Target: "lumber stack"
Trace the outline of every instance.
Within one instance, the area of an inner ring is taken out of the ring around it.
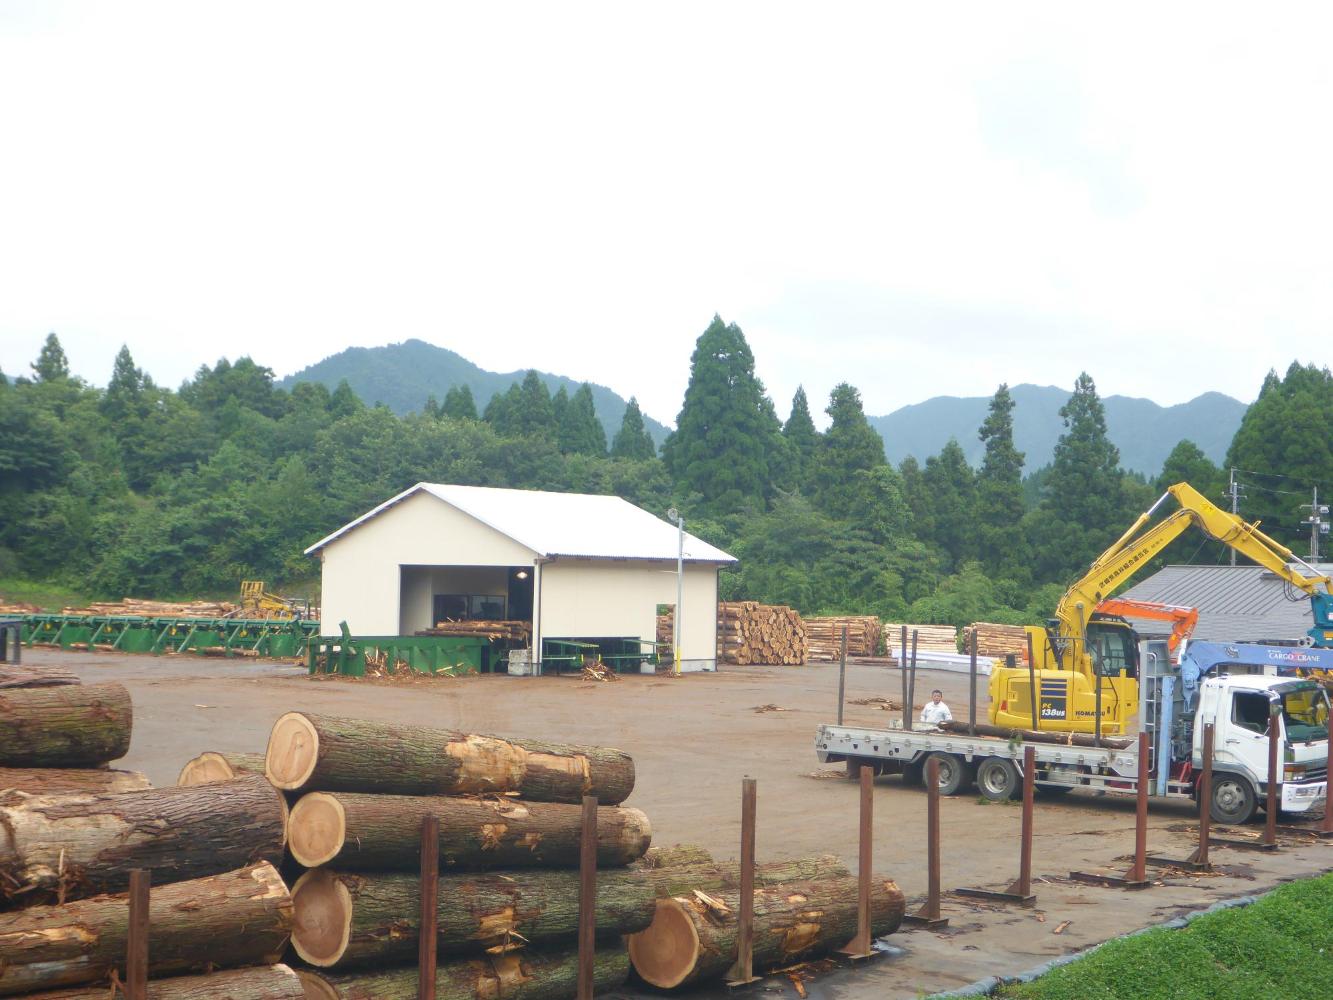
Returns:
[[[800,665],[806,662],[807,646],[805,625],[798,613],[789,607],[780,605],[764,605],[757,602],[719,602],[718,607],[718,643],[717,658],[719,662],[738,665],[759,664]]]
[[[419,636],[479,637],[495,641],[503,640],[525,646],[531,643],[531,622],[516,620],[469,620],[459,621],[447,620],[436,623],[433,627],[415,632]]]
[[[807,660],[811,662],[831,662],[840,659],[843,627],[847,629],[847,652],[849,656],[875,656],[878,650],[881,636],[881,623],[876,616],[830,616],[804,619],[807,641]]]
[[[599,989],[615,989],[629,973],[621,936],[648,928],[656,906],[655,881],[633,864],[646,853],[652,836],[645,814],[622,804],[634,787],[634,760],[617,749],[528,741],[290,711],[275,722],[265,757],[265,774],[274,785],[296,796],[288,822],[290,857],[305,871],[293,880],[293,950],[311,969],[301,972],[308,996],[336,998],[416,997],[421,891],[419,868],[422,821],[435,816],[440,828],[437,893],[437,994],[455,1000],[492,1000],[496,996],[559,1000],[573,996],[577,975],[576,948],[582,796],[598,797],[596,926],[599,940],[595,979]]]
[[[972,635],[976,637],[978,654],[983,656],[1002,657],[1012,654],[1016,656],[1019,662],[1026,664],[1028,657],[1027,631],[1021,626],[1015,626],[980,622],[969,626],[964,632],[964,651],[970,650]]]
[[[901,645],[901,631],[904,626],[908,629],[908,653],[910,653],[913,631],[917,633],[917,651],[958,653],[958,630],[955,626],[941,625],[893,623],[885,623],[883,627],[886,645],[890,651],[895,650]]]
[[[64,607],[60,613],[71,616],[132,616],[149,617],[216,618],[229,616],[237,610],[237,605],[228,602],[214,601],[170,602],[125,598],[117,602],[93,602],[82,608]]]
[[[238,999],[303,996],[296,974],[278,964],[287,946],[292,922],[291,896],[275,865],[283,856],[287,809],[283,796],[260,775],[192,787],[152,789],[142,774],[103,766],[128,750],[133,719],[128,693],[118,684],[41,686],[41,678],[31,686],[0,689],[0,843],[0,996],[29,995],[66,998],[105,997],[124,976],[130,918],[127,890],[133,869],[149,870],[152,884],[148,899],[150,996],[162,1000]],[[6,682],[17,683],[17,671],[10,671]]]

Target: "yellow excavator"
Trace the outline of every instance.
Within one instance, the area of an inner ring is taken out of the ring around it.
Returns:
[[[241,583],[241,602],[235,613],[236,617],[263,619],[292,619],[301,617],[300,610],[294,601],[268,592],[264,581],[246,580]]]
[[[990,679],[990,723],[1003,727],[1077,733],[1125,734],[1138,709],[1137,635],[1123,618],[1098,612],[1098,606],[1191,525],[1274,573],[1310,600],[1315,625],[1306,636],[1306,645],[1333,645],[1333,600],[1330,577],[1322,575],[1287,548],[1258,529],[1261,522],[1250,523],[1218,507],[1185,482],[1171,486],[1063,595],[1048,626],[1027,628],[1033,654],[1032,669],[996,667]],[[1144,528],[1166,500],[1174,499],[1180,508],[1148,529]],[[1309,571],[1309,576],[1292,567],[1292,563]],[[1037,707],[1037,720],[1032,719],[1034,701]],[[1032,684],[1039,686],[1034,700]]]

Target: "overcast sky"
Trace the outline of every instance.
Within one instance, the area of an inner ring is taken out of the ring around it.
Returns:
[[[874,414],[939,394],[988,395],[1000,381],[1068,385],[1086,368],[1102,391],[1178,403],[1210,389],[1252,400],[1267,368],[1328,360],[1333,301],[1333,105],[1327,5],[1050,4],[646,4],[30,3],[0,0],[0,369],[24,373],[48,330],[59,334],[77,374],[103,385],[122,342],[159,382],[176,385],[203,363],[248,353],[283,376],[342,348],[424,338],[494,371],[531,367],[606,384],[669,423],[679,409],[694,341],[716,312],[743,328],[781,415],[801,382],[819,410],[835,382],[852,381]]]

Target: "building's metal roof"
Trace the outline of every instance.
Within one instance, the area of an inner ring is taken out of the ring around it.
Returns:
[[[1199,620],[1192,637],[1200,640],[1224,642],[1267,642],[1290,643],[1301,639],[1314,624],[1309,601],[1300,591],[1294,591],[1299,600],[1290,600],[1287,584],[1270,571],[1255,565],[1223,566],[1170,565],[1125,592],[1123,596],[1131,599],[1199,608]],[[1166,623],[1129,617],[1138,632],[1145,635],[1165,634],[1170,628]]]
[[[533,551],[536,556],[549,559],[564,558],[676,561],[678,551],[678,527],[618,497],[427,483],[418,483],[312,545],[304,553],[315,553],[353,529],[422,491],[448,504]],[[735,563],[734,557],[686,532],[684,536],[684,559],[691,563]]]

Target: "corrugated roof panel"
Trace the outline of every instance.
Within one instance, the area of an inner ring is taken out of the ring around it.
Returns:
[[[1198,608],[1200,615],[1194,638],[1218,641],[1297,641],[1314,625],[1309,603],[1303,596],[1297,601],[1288,600],[1284,582],[1264,568],[1252,565],[1236,566],[1193,566],[1171,565],[1126,591],[1123,596],[1133,599]],[[1143,622],[1143,631],[1161,631],[1160,623]]]
[[[678,527],[618,497],[426,483],[419,483],[311,546],[306,554],[315,552],[361,524],[417,492],[426,492],[547,558],[676,560],[678,549]],[[735,558],[686,532],[684,536],[684,559],[694,562],[733,563]]]

